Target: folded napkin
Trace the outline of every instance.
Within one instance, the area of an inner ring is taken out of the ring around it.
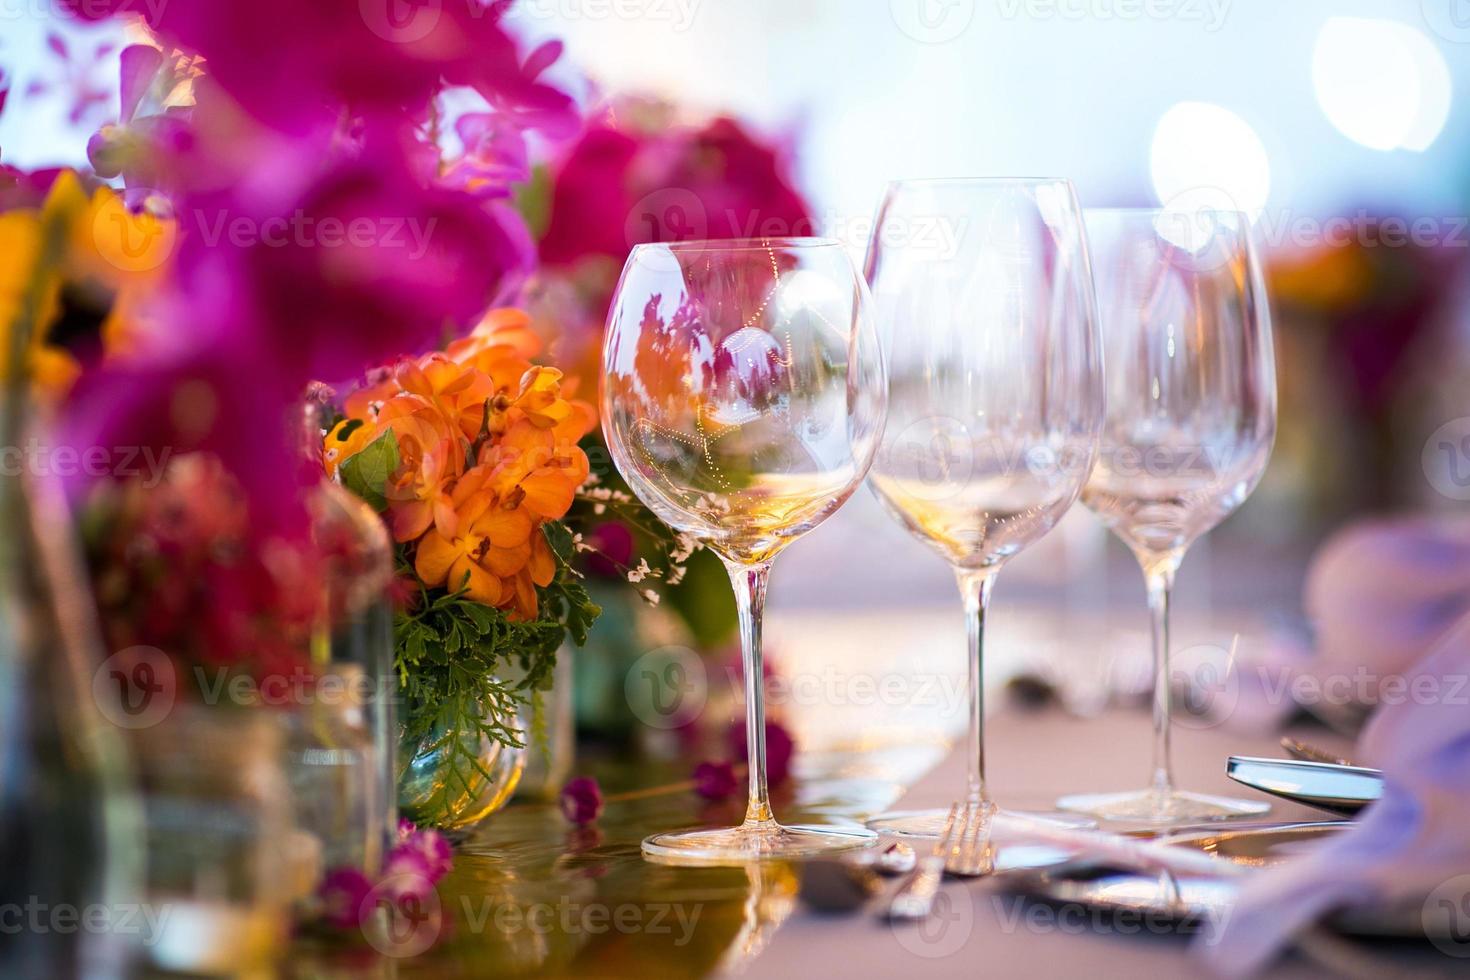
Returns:
[[[1260,970],[1288,944],[1294,935],[1336,908],[1371,908],[1400,901],[1419,902],[1450,879],[1470,872],[1470,615],[1464,615],[1441,634],[1422,661],[1403,671],[1410,693],[1406,700],[1381,705],[1363,732],[1358,751],[1365,763],[1385,770],[1384,796],[1366,810],[1355,826],[1313,851],[1252,879],[1243,889],[1238,903],[1216,931],[1201,933],[1194,950],[1221,977],[1246,977]],[[1422,633],[1426,610],[1417,615],[1404,615],[1400,621]],[[1402,639],[1396,652],[1406,657],[1410,643]]]
[[[1304,606],[1316,634],[1312,645],[1289,637],[1278,638],[1255,662],[1240,665],[1240,697],[1228,722],[1237,729],[1254,731],[1289,720],[1301,699],[1310,707],[1363,706],[1401,699],[1405,675],[1454,624],[1470,614],[1470,514],[1373,521],[1354,525],[1332,537],[1314,560],[1304,587]]]

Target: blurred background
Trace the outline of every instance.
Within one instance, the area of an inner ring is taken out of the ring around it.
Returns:
[[[563,38],[568,52],[553,72],[621,127],[700,127],[724,116],[738,121],[740,139],[694,141],[709,167],[731,167],[745,136],[776,153],[782,178],[800,193],[814,231],[843,239],[860,256],[884,182],[904,176],[1070,176],[1085,205],[1155,205],[1206,196],[1252,213],[1270,284],[1278,343],[1281,430],[1265,481],[1241,511],[1193,549],[1179,577],[1176,646],[1255,651],[1303,631],[1300,584],[1313,548],[1338,525],[1365,514],[1462,508],[1470,487],[1470,9],[1470,0],[728,0],[526,0],[509,14],[531,39]],[[771,654],[786,669],[815,671],[834,658],[881,673],[905,662],[960,677],[963,623],[946,565],[900,529],[866,492],[777,563],[769,605]],[[1148,674],[1143,582],[1131,557],[1080,507],[1053,535],[1008,566],[992,607],[992,670],[1034,669],[1069,686],[1080,711]],[[0,160],[21,167],[85,163],[85,135],[115,112],[115,37],[46,16],[41,0],[0,0],[9,10],[0,55],[11,82],[11,110],[0,118]],[[721,577],[707,578],[709,599],[685,603],[688,625],[654,634],[706,650],[724,648],[729,611]],[[629,656],[654,643],[612,614],[599,631]],[[809,740],[856,718],[837,711],[792,720]],[[678,184],[641,197],[665,221]],[[555,179],[567,173],[565,148],[542,147]],[[951,729],[958,703],[933,710],[936,726]],[[547,221],[567,221],[552,197]]]

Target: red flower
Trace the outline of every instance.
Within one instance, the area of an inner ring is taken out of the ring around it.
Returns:
[[[699,764],[694,770],[693,777],[696,794],[710,800],[724,800],[734,795],[738,788],[738,781],[733,763],[726,761],[707,761]]]
[[[765,727],[766,733],[765,739],[768,785],[778,785],[789,777],[792,758],[795,750],[794,742],[787,730],[775,721],[767,720]],[[745,720],[741,719],[732,726],[729,737],[732,750],[742,762],[748,763]]]
[[[601,259],[617,271],[633,245],[644,242],[718,238],[801,236],[816,233],[809,207],[786,177],[783,148],[757,140],[732,119],[721,117],[700,128],[681,126],[621,126],[613,121],[592,126],[571,147],[555,171],[550,223],[540,242],[540,257],[548,267],[571,267],[585,259]],[[609,278],[588,301],[600,323],[613,283]],[[619,118],[636,118],[634,106]]]
[[[603,798],[597,781],[591,777],[578,777],[571,780],[563,787],[559,799],[560,808],[565,818],[572,823],[581,826],[591,823],[599,817],[603,808]]]

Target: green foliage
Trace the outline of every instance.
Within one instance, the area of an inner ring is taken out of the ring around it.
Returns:
[[[716,650],[733,642],[739,623],[727,570],[712,551],[702,550],[693,554],[686,563],[687,573],[682,583],[668,590],[668,607],[677,613],[691,633],[697,649]]]
[[[381,512],[388,506],[385,491],[386,482],[398,468],[401,460],[400,452],[394,432],[390,429],[369,445],[343,462],[339,470],[342,483],[353,493]]]
[[[476,776],[492,778],[477,758],[478,734],[508,746],[522,747],[517,714],[538,692],[551,688],[557,651],[567,637],[580,646],[601,610],[590,598],[571,565],[571,534],[559,522],[548,522],[543,530],[557,557],[557,573],[548,587],[538,589],[538,618],[530,622],[513,622],[505,612],[444,589],[423,589],[416,608],[399,613],[395,620],[395,664],[404,696],[403,737],[406,744],[447,750],[445,780],[429,809],[447,817],[455,798],[475,792]]]

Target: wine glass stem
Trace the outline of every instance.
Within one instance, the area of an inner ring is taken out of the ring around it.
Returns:
[[[1146,582],[1151,618],[1154,679],[1153,712],[1154,743],[1153,750],[1153,790],[1162,797],[1173,793],[1170,726],[1171,706],[1171,687],[1169,634],[1170,624],[1169,620],[1171,596],[1176,571],[1182,558],[1176,552],[1163,556],[1140,556]]]
[[[979,570],[957,570],[957,578],[964,603],[968,630],[969,705],[970,711],[968,785],[968,803],[975,806],[989,801],[985,781],[983,658],[984,638],[984,625],[991,584],[996,570],[990,568]]]
[[[766,768],[764,692],[761,628],[770,562],[746,566],[726,563],[736,601],[741,638],[746,714],[747,767],[749,780],[748,804],[745,826],[749,828],[773,826],[774,820],[769,801]]]

